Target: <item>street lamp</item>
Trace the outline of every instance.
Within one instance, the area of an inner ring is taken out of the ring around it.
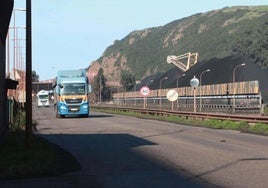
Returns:
[[[102,101],[101,100],[101,88],[102,84],[101,81],[101,77],[99,77],[99,103],[100,105]]]
[[[160,91],[160,101],[159,106],[161,109],[162,103],[161,91],[161,87],[162,81],[169,79],[168,78],[168,77],[166,77],[160,80],[160,87],[159,85]]]
[[[178,89],[178,83],[180,82],[178,82],[180,78],[185,76],[185,74],[183,74],[179,76],[178,75],[176,85]]]
[[[238,65],[233,69],[233,113],[235,113],[235,85],[234,87],[235,79],[235,72],[238,67],[244,66],[247,64],[243,63]]]
[[[9,27],[9,29],[13,29],[14,33],[13,36],[13,40],[12,38],[13,42],[13,74],[14,78],[12,79],[16,80],[15,75],[15,69],[17,68],[18,58],[18,54],[17,52],[19,47],[18,42],[18,41],[23,40],[27,40],[25,39],[18,39],[18,29],[26,29],[26,26],[15,26],[15,22],[14,25],[14,26]],[[8,43],[8,56],[10,55],[9,48],[10,48]],[[8,60],[8,68],[10,63],[9,61],[11,60]],[[14,13],[14,17],[15,19],[15,15]],[[10,36],[7,37],[10,38]]]
[[[194,89],[194,113],[196,113],[196,88],[197,88],[199,84],[199,80],[195,77],[195,74],[194,77],[190,80],[190,84],[193,89]]]
[[[14,48],[13,53],[13,64],[14,68],[13,66],[14,70],[14,80],[16,80],[15,77],[15,71],[16,59],[15,61],[16,55],[16,51],[15,47],[17,42],[16,38],[17,40],[17,28],[19,27],[16,27],[16,11],[26,11],[26,9],[20,8],[14,8],[13,11],[13,23],[14,21],[13,26],[14,30],[13,31],[13,36],[14,40],[13,45]],[[26,13],[27,15],[27,12]]]
[[[141,82],[139,81],[137,81],[134,86],[134,92],[136,92],[136,89],[137,85],[141,84]],[[134,106],[136,106],[136,96],[135,94],[134,102]]]
[[[18,45],[15,47],[16,51],[16,69],[18,70],[22,70],[22,71],[26,69],[23,66],[23,55],[25,55],[25,54],[22,49],[27,47],[24,46],[20,44],[22,43],[19,41],[26,41],[26,39],[15,39],[18,41]]]
[[[134,91],[136,91],[137,87],[136,89],[137,85],[141,84],[141,82],[139,81],[137,81],[134,86]]]
[[[202,75],[207,72],[210,72],[210,69],[208,69],[204,71],[200,74],[200,80],[199,78],[200,84],[200,91],[199,89],[200,95],[200,100],[199,98],[200,102],[199,110],[201,113],[202,107],[201,108],[202,105],[202,90],[201,92],[202,86],[201,88],[202,84]]]
[[[147,106],[147,97],[144,97],[144,107]],[[148,84],[153,82],[152,78],[151,80],[146,83],[147,88],[148,86]]]
[[[177,85],[177,90],[178,90],[178,83],[180,82],[178,82],[180,78],[185,76],[185,74],[183,74],[177,77],[176,87]],[[177,109],[178,107],[178,99],[177,101]],[[177,91],[177,92],[178,92],[178,91]]]

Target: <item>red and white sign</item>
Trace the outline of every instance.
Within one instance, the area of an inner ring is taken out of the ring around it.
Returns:
[[[141,95],[146,96],[148,96],[150,94],[150,90],[149,87],[145,86],[141,87],[140,91]]]

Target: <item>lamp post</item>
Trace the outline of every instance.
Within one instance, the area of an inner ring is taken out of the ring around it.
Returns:
[[[147,97],[145,97],[144,100],[144,106],[147,106]],[[153,82],[152,78],[151,80],[146,83],[146,86],[148,86],[148,84]]]
[[[176,84],[177,90],[178,88],[178,83],[180,82],[178,82],[180,78],[185,76],[185,74],[183,74],[179,76],[178,75]]]
[[[6,40],[6,44],[7,48],[5,49],[7,49],[6,53],[7,59],[7,69],[6,67],[7,73],[7,78],[10,78],[10,47],[9,42],[10,44],[9,40],[10,36],[9,38],[9,29],[7,35]]]
[[[190,84],[193,89],[194,89],[194,113],[196,113],[196,88],[197,88],[199,84],[199,80],[195,77],[195,74],[194,77],[190,80]]]
[[[25,52],[22,51],[23,48],[26,48],[26,46],[21,45],[21,42],[19,41],[26,41],[26,39],[21,39],[17,38],[16,40],[18,41],[17,44],[18,45],[14,47],[14,52],[16,53],[14,57],[15,58],[15,62],[17,63],[15,63],[13,68],[15,72],[15,68],[17,70],[23,70],[21,71],[25,70],[25,67],[24,69],[22,65],[23,61],[23,55],[25,55]],[[14,40],[13,38],[12,40]]]
[[[201,89],[202,83],[202,75],[207,72],[210,72],[210,69],[208,69],[204,71],[200,74],[200,80],[199,78],[200,84],[200,91],[199,89],[200,95],[200,100],[199,98],[200,102],[199,110],[201,113],[202,109],[202,106],[201,108],[202,104],[202,90],[201,92],[202,87]]]
[[[16,48],[14,48],[18,45],[16,45],[17,41],[17,28],[18,28],[20,27],[16,27],[16,11],[26,11],[26,9],[20,8],[14,8],[13,11],[13,23],[14,21],[13,26],[13,39],[14,37],[13,46],[14,47],[13,54],[13,63],[14,73],[13,71],[14,76],[14,80],[16,80],[15,76],[15,72],[16,58]],[[27,5],[29,6],[28,3]],[[25,16],[27,17],[27,15]],[[27,18],[26,19],[27,22]]]
[[[141,82],[139,81],[135,83],[134,88],[134,92],[136,92],[136,89],[137,85],[141,84]],[[136,96],[135,94],[134,102],[134,106],[136,106]]]
[[[99,104],[101,104],[101,85],[102,85],[101,81],[101,77],[99,77]]]
[[[180,78],[185,76],[185,74],[183,74],[179,76],[178,75],[176,84],[177,90],[178,93],[178,83],[180,82],[178,82]],[[178,108],[178,99],[177,101],[177,110]]]
[[[160,87],[159,85],[160,91],[160,100],[159,103],[160,101],[159,105],[160,109],[162,105],[162,101],[161,90],[162,81],[167,80],[169,78],[167,77],[166,77],[160,80]]]
[[[245,66],[247,64],[243,63],[238,65],[233,69],[233,89],[232,87],[233,91],[233,113],[235,113],[235,85],[234,87],[235,79],[235,73],[236,69],[242,66]]]
[[[134,92],[135,92],[137,88],[137,84],[138,85],[142,83],[139,81],[137,81],[134,86]]]
[[[13,74],[14,78],[12,79],[16,80],[15,75],[15,70],[18,66],[18,52],[20,48],[20,47],[18,43],[18,41],[23,40],[27,41],[25,40],[27,39],[18,39],[18,29],[26,29],[26,26],[15,26],[15,24],[14,22],[14,26],[10,26],[9,29],[13,29],[14,33],[13,35],[13,39],[11,39],[13,42]],[[9,48],[10,48],[8,43],[8,52],[7,56],[10,56]],[[10,61],[8,57],[8,68],[10,65]],[[10,36],[7,37],[10,38]]]

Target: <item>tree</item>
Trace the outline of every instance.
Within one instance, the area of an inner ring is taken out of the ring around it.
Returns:
[[[97,96],[99,102],[100,101],[101,103],[102,99],[105,100],[109,100],[110,96],[110,92],[108,87],[106,85],[106,78],[104,76],[103,72],[104,72],[102,68],[100,68],[97,75],[94,78],[93,86],[91,87],[93,87],[93,91],[96,96]]]
[[[125,90],[125,91],[129,91],[130,89],[134,87],[136,80],[135,82],[135,78],[129,71],[125,70],[121,72],[121,77],[120,84],[123,85],[123,86]]]
[[[39,82],[39,76],[36,72],[36,71],[33,70],[32,73],[32,82]]]
[[[268,66],[267,61],[268,63],[268,23],[266,20],[265,22],[261,22],[256,28],[248,28],[244,31],[243,31],[241,35],[243,36],[233,43],[232,47],[232,51],[235,53],[239,53],[244,55],[250,58],[253,62],[261,65],[262,66],[266,67]]]

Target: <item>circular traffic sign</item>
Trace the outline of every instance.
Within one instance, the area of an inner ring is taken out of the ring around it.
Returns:
[[[167,99],[172,102],[177,100],[178,99],[178,95],[177,91],[173,90],[169,90],[167,93]]]
[[[150,94],[150,90],[149,87],[145,86],[141,87],[140,91],[141,95],[146,96],[148,96]]]

